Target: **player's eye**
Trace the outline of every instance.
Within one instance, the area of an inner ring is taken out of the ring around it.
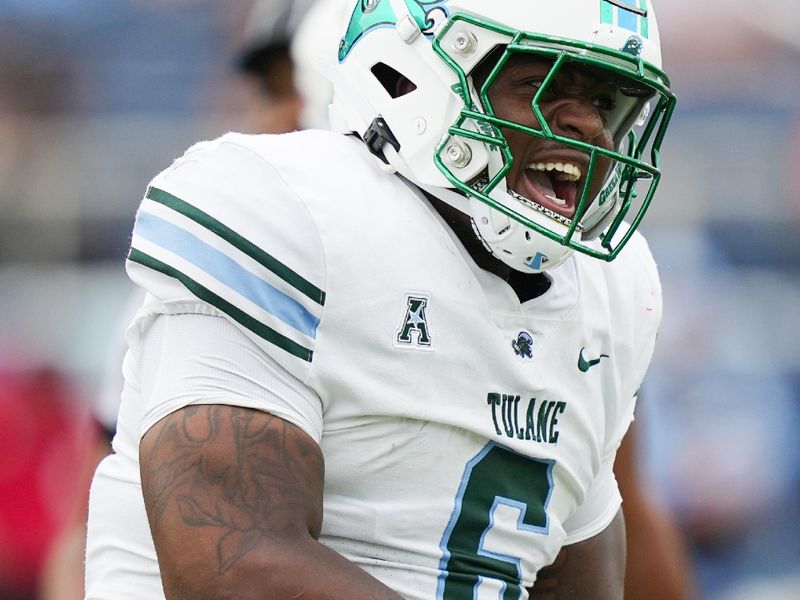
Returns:
[[[605,94],[601,94],[593,97],[592,100],[592,104],[596,107],[604,111],[613,111],[616,107],[616,103],[612,95]]]
[[[563,96],[563,92],[562,87],[557,80],[553,80],[544,88],[542,95],[538,98],[542,102],[551,102]],[[544,77],[527,78],[523,83],[523,88],[531,97],[543,91],[542,90],[545,79]]]
[[[521,85],[534,89],[532,90],[537,91],[541,88],[545,78],[530,78],[523,81]]]

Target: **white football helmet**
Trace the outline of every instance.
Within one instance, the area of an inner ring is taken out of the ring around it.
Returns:
[[[539,272],[559,266],[573,250],[609,261],[615,257],[637,228],[651,201],[660,178],[659,153],[663,137],[676,103],[661,65],[659,32],[650,0],[407,0],[349,0],[348,20],[340,43],[331,118],[333,129],[358,134],[388,169],[395,170],[418,186],[470,216],[479,239],[499,259],[521,272]],[[552,129],[539,106],[561,71],[582,70],[613,85],[615,95],[605,123],[613,138],[613,150],[568,137]],[[566,178],[578,183],[568,218],[538,193],[523,195],[509,188],[505,177],[514,161],[504,131],[520,132],[582,154],[582,165],[544,164],[526,166],[540,172],[534,176],[550,191]],[[509,59],[521,52],[548,60],[552,67],[530,103],[537,126],[531,127],[498,118],[488,97],[498,73]],[[478,89],[472,77],[478,65],[487,76]],[[627,216],[629,227],[619,227]],[[398,80],[411,82],[398,88]]]

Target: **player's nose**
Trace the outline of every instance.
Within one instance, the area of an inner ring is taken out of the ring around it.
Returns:
[[[562,98],[551,105],[550,127],[558,134],[585,142],[596,140],[605,133],[605,123],[597,108],[592,102],[590,98],[574,96]]]

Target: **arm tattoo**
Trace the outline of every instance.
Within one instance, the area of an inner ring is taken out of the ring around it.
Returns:
[[[317,538],[321,525],[321,488],[323,465],[319,447],[297,428],[281,419],[259,411],[230,406],[204,405],[187,407],[165,418],[152,429],[142,468],[143,489],[149,505],[152,527],[156,529],[168,509],[177,509],[181,522],[191,528],[218,528],[219,534],[216,550],[220,573],[224,573],[265,537],[280,538],[306,532]]]

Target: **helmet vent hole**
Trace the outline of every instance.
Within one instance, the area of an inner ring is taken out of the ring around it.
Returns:
[[[527,241],[530,241],[531,239],[531,235],[529,231],[525,231],[525,237]]]
[[[370,70],[376,78],[393,99],[401,97],[416,90],[417,86],[409,79],[390,66],[384,63],[377,63]]]

